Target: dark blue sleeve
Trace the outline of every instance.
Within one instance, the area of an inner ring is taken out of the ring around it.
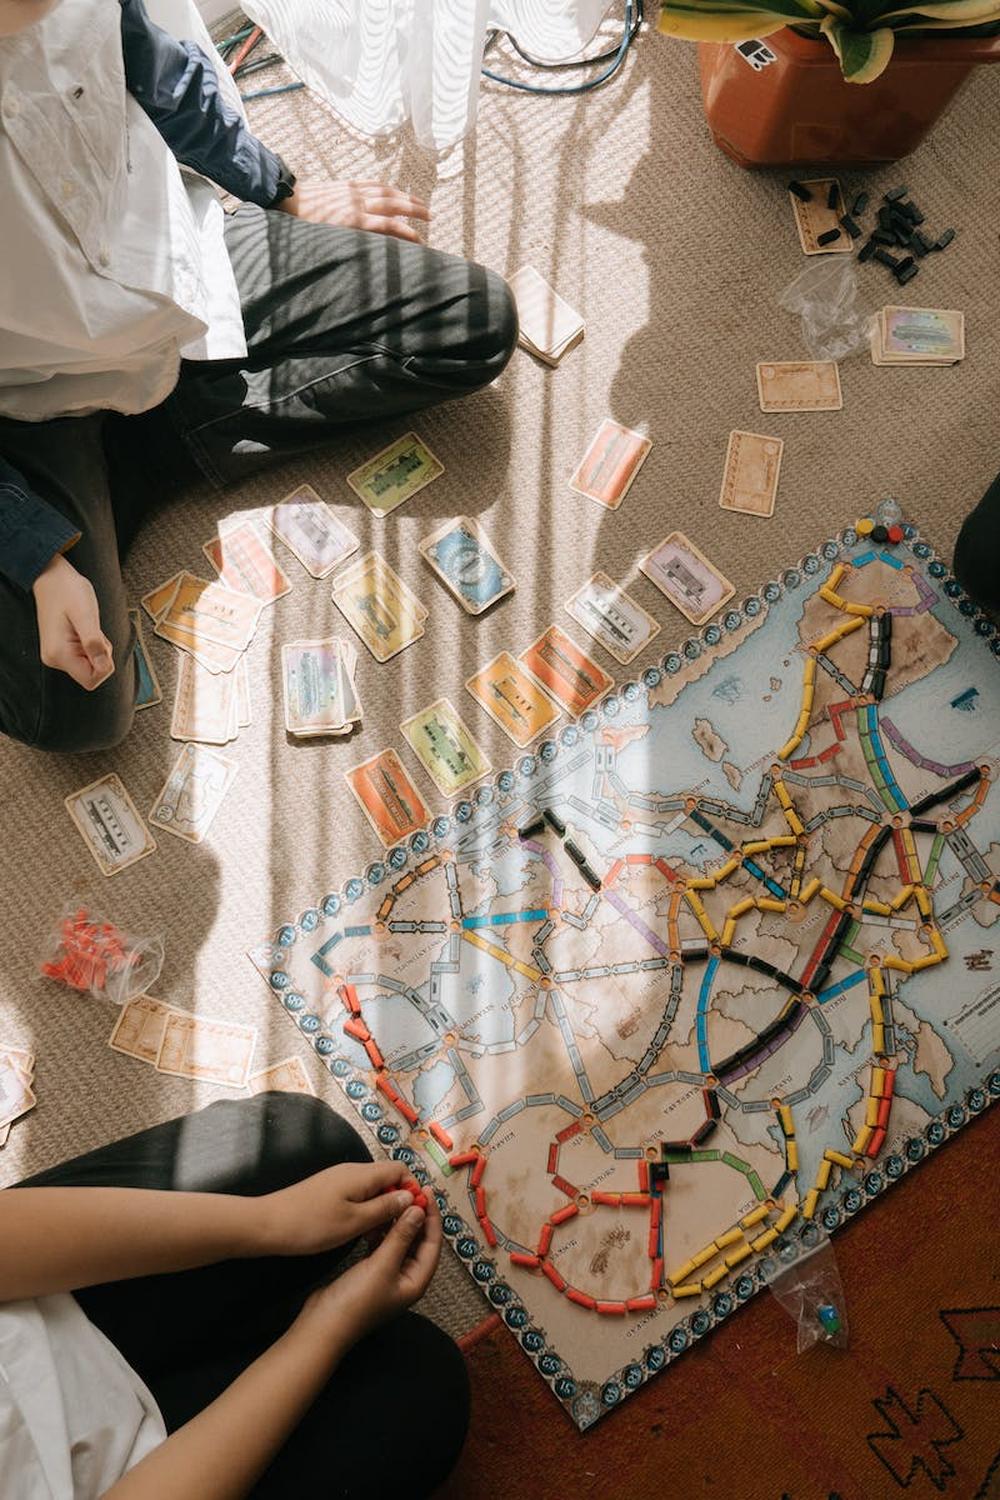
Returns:
[[[54,556],[63,553],[79,539],[81,533],[60,512],[32,492],[20,473],[0,456],[0,571],[17,586],[27,591]]]
[[[241,116],[221,95],[214,65],[208,55],[192,42],[177,40],[149,19],[142,0],[121,0],[122,40],[127,88],[151,120],[179,162],[200,173],[240,199],[267,207],[274,200],[281,166],[278,157],[248,130]]]

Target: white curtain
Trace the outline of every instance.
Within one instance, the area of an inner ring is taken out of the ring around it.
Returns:
[[[262,26],[298,76],[361,132],[372,137],[389,133],[411,118],[419,142],[439,151],[459,140],[474,123],[485,39],[492,27],[510,31],[525,50],[544,60],[562,60],[575,54],[591,40],[611,0],[243,0],[242,8],[252,21]],[[548,75],[548,82],[568,81],[558,75]],[[496,71],[507,71],[502,59]]]

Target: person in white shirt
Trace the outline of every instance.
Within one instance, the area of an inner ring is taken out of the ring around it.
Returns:
[[[215,1104],[57,1167],[0,1193],[0,1494],[8,1500],[284,1500],[294,1497],[423,1497],[440,1485],[460,1453],[468,1421],[468,1381],[460,1351],[436,1326],[408,1309],[429,1284],[442,1244],[442,1220],[432,1191],[424,1209],[401,1161],[372,1163],[356,1131],[318,1099],[304,1095],[264,1094]],[[347,1264],[351,1247],[364,1237],[379,1241],[367,1256]]]
[[[478,389],[497,378],[516,345],[517,319],[509,289],[497,273],[422,245],[414,225],[430,216],[418,199],[374,182],[298,182],[289,167],[248,130],[229,74],[215,66],[211,45],[192,0],[0,0],[0,197],[4,204],[0,329],[0,732],[41,748],[70,751],[106,748],[128,733],[136,689],[133,643],[120,564],[143,517],[159,501],[204,478],[220,488],[255,473],[266,463],[328,443],[347,425],[383,422]],[[243,201],[235,214],[224,215],[213,182]]]

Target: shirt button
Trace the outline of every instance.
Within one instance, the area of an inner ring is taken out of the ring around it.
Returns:
[[[99,264],[103,267],[107,267],[110,260],[110,255],[108,249],[105,247],[99,251],[98,258]]]

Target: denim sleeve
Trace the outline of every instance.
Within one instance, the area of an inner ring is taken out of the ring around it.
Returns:
[[[126,85],[180,163],[192,168],[238,198],[266,207],[274,200],[280,170],[279,158],[249,131],[241,116],[221,95],[213,61],[193,42],[177,40],[149,19],[143,0],[120,0]]]
[[[0,572],[26,592],[55,555],[63,553],[79,539],[81,533],[60,512],[32,492],[20,473],[0,456]]]

